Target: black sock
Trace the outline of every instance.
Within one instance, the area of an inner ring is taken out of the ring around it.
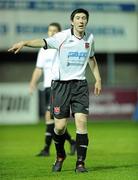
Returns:
[[[65,134],[65,138],[68,142],[69,141],[70,144],[74,144],[75,142],[71,137],[71,136],[66,128]]]
[[[50,146],[53,138],[54,124],[55,123],[51,124],[47,124],[46,127],[45,140],[45,148],[43,148],[47,151],[49,151]]]
[[[85,160],[87,151],[88,141],[88,134],[76,134],[76,138],[77,150],[77,161],[76,165],[81,164],[83,164]]]
[[[54,131],[53,136],[53,137],[55,144],[57,155],[59,157],[64,157],[65,155],[64,145],[65,141],[65,134],[61,135],[57,135]]]

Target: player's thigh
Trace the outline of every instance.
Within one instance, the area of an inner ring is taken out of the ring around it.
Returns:
[[[71,97],[71,108],[73,115],[76,113],[80,113],[87,114],[89,113],[88,109],[89,111],[89,94],[88,85],[86,80],[80,80],[82,81],[78,81],[76,85],[76,87],[77,88],[73,89],[73,95]]]
[[[55,81],[52,83],[51,94],[51,111],[54,117],[58,119],[61,119],[68,118],[70,114],[70,88],[69,83],[60,81]]]

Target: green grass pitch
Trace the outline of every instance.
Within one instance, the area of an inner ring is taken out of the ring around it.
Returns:
[[[55,159],[54,145],[52,143],[51,150],[51,157],[36,157],[35,155],[40,151],[43,146],[44,142],[44,136],[45,126],[42,122],[37,125],[7,126],[0,126],[0,180],[74,180],[72,179],[79,180],[138,180],[138,123],[131,121],[107,121],[103,122],[88,122],[89,132],[89,145],[86,163],[89,172],[82,174],[76,174],[74,171],[76,156],[68,156],[64,163],[63,167],[62,172],[58,173],[51,173],[51,167]],[[68,123],[68,128],[71,133],[74,138],[75,136],[75,128],[74,123]],[[66,141],[66,151],[69,152],[69,145]]]

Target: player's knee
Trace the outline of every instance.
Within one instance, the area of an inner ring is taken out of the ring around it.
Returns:
[[[61,135],[65,133],[66,129],[65,127],[63,128],[56,128],[56,126],[54,130],[56,134]]]
[[[88,132],[87,128],[78,128],[80,127],[76,128],[76,132],[79,134],[87,134]]]
[[[51,120],[52,119],[51,116],[50,111],[46,111],[45,116],[45,120],[46,122]]]
[[[76,119],[76,129],[77,133],[82,134],[86,134],[87,132],[87,120],[85,119]]]

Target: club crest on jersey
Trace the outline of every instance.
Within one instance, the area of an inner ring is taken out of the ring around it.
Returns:
[[[89,42],[88,44],[86,41],[85,46],[86,49],[89,48]]]
[[[54,107],[54,114],[58,115],[59,113],[60,115],[60,107]]]

